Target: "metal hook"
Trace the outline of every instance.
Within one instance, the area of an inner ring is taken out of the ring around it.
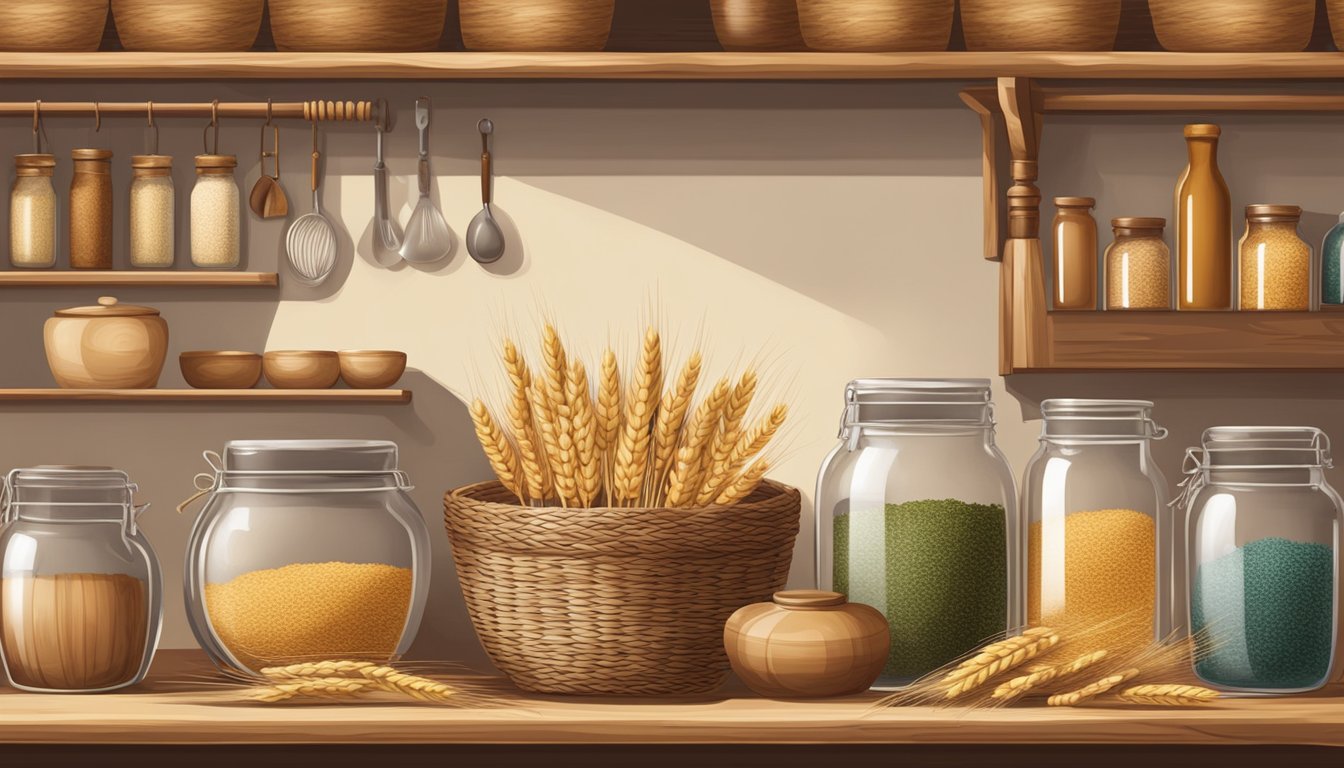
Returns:
[[[152,148],[147,154],[154,155],[159,155],[159,130],[157,125],[154,120],[154,109],[152,101],[147,101],[147,127],[153,130],[153,139]]]
[[[42,148],[45,143],[49,150],[49,144],[45,132],[45,125],[42,119],[41,112],[42,101],[37,99],[34,103],[33,134],[34,154],[42,154]]]
[[[210,124],[206,126],[203,132],[203,146],[204,154],[211,155],[218,154],[219,134],[219,125],[218,114],[219,100],[215,99],[212,103]],[[211,148],[210,139],[210,132],[213,127],[213,149]]]
[[[97,133],[101,131],[101,111],[99,102],[94,102],[95,124],[94,132]]]
[[[266,105],[266,119],[265,126],[269,127],[272,123],[273,113],[273,108],[272,99],[268,98]]]
[[[390,131],[390,120],[391,116],[389,104],[385,98],[377,98],[374,104],[375,113],[374,117],[375,125],[379,132],[385,133]]]

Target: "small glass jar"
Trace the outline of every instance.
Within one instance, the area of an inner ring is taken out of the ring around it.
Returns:
[[[412,487],[398,467],[397,445],[383,441],[283,440],[229,442],[222,457],[207,452],[214,474],[197,477],[213,481],[201,493],[210,495],[195,523],[187,548],[185,578],[188,619],[200,644],[220,668],[257,674],[261,668],[304,661],[355,659],[386,663],[401,657],[414,638],[428,597],[430,574],[429,532],[408,492]]]
[[[1053,200],[1059,210],[1053,222],[1054,244],[1054,310],[1095,310],[1097,306],[1096,284],[1097,274],[1098,233],[1096,223],[1091,213],[1096,204],[1095,199],[1087,197],[1058,197]]]
[[[1279,205],[1251,205],[1246,207],[1247,229],[1240,242],[1240,310],[1310,310],[1312,259],[1312,248],[1301,237],[1298,230],[1302,210],[1299,206]]]
[[[816,500],[818,582],[821,589],[843,593],[849,601],[873,606],[885,616],[892,630],[888,660],[874,687],[883,690],[900,689],[994,637],[1020,626],[1023,621],[1015,485],[1007,461],[996,445],[989,380],[863,379],[848,384],[839,445],[827,456],[820,471]]]
[[[1187,480],[1179,504],[1188,514],[1187,574],[1190,627],[1201,649],[1194,670],[1202,680],[1224,690],[1263,694],[1281,694],[1311,691],[1336,678],[1338,667],[1335,642],[1339,632],[1338,600],[1341,586],[1338,560],[1344,504],[1324,476],[1332,464],[1328,438],[1320,429],[1295,427],[1215,427],[1204,432],[1201,447],[1187,451]]]
[[[112,151],[100,149],[77,149],[72,151],[74,170],[70,195],[70,266],[75,269],[113,269],[113,193],[111,175]]]
[[[1173,531],[1167,496],[1167,482],[1153,460],[1150,443],[1167,435],[1151,418],[1153,403],[1144,401],[1056,399],[1041,403],[1043,424],[1039,448],[1027,466],[1023,486],[1023,505],[1027,522],[1027,601],[1028,625],[1055,627],[1075,636],[1086,634],[1111,651],[1142,648],[1172,633]]]
[[[26,691],[91,693],[115,690],[140,682],[145,677],[158,644],[162,614],[162,586],[158,560],[135,520],[148,507],[134,505],[137,488],[123,472],[105,468],[39,467],[12,471],[5,480],[6,501],[0,547],[3,558],[0,643],[6,675],[12,685]]]
[[[11,194],[10,225],[11,244],[10,251],[11,264],[17,268],[49,268],[55,265],[56,219],[57,211],[56,195],[52,182],[56,158],[49,154],[20,154],[15,157],[16,175]]]
[[[240,263],[240,191],[234,179],[237,160],[235,156],[215,155],[196,156],[197,181],[191,195],[191,224],[192,262],[196,267],[225,269],[237,267]]]
[[[160,155],[138,155],[131,158],[133,177],[130,190],[130,262],[133,267],[150,268],[167,268],[173,265],[175,254],[175,199],[172,177],[172,157]]]
[[[1105,258],[1106,310],[1130,310],[1135,309],[1166,310],[1172,307],[1171,284],[1172,261],[1170,251],[1163,237],[1166,220],[1162,218],[1144,217],[1124,217],[1112,219],[1114,241],[1107,249]]]
[[[1323,240],[1321,255],[1321,304],[1326,305],[1339,306],[1344,304],[1344,214],[1341,214],[1337,223],[1327,233]]]

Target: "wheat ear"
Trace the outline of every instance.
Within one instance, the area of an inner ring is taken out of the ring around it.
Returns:
[[[276,683],[257,689],[250,698],[255,701],[273,703],[300,697],[341,698],[356,695],[366,690],[372,685],[370,681],[362,679],[338,678],[310,678]]]
[[[529,499],[543,501],[551,496],[552,490],[550,477],[542,447],[534,423],[528,392],[531,382],[531,374],[525,361],[512,341],[507,339],[504,344],[503,357],[511,388],[507,413],[509,424],[515,439],[525,482],[525,492]]]
[[[574,477],[571,464],[566,463],[566,452],[562,449],[560,439],[561,431],[544,383],[541,378],[534,378],[531,389],[531,403],[537,429],[540,434],[545,456],[555,492],[563,506],[577,499],[577,483]]]
[[[582,361],[575,360],[571,362],[567,378],[566,396],[571,408],[573,436],[576,455],[575,471],[578,502],[585,507],[590,506],[601,492],[602,482],[601,476],[602,464],[596,445],[598,431],[587,373]]]
[[[1054,633],[1022,638],[1023,642],[1003,649],[978,665],[967,669],[966,673],[950,685],[944,697],[950,701],[978,688],[997,675],[1015,668],[1038,656],[1051,648],[1059,642],[1059,635]],[[983,653],[976,658],[987,655]]]
[[[732,480],[731,458],[741,437],[741,427],[754,396],[757,384],[757,376],[754,371],[747,370],[742,376],[725,405],[721,422],[714,436],[705,458],[706,463],[705,478],[696,500],[697,505],[702,506],[713,502]]]
[[[1023,645],[1042,637],[1058,633],[1054,629],[1047,627],[1036,627],[1025,630],[1022,634],[1007,638],[987,645],[946,673],[937,683],[944,685],[949,684],[966,676],[978,672],[985,664],[1014,651]]]
[[[774,407],[771,412],[742,434],[730,457],[730,475],[736,475],[748,461],[762,452],[782,427],[788,416],[788,407],[782,403]]]
[[[1221,694],[1215,690],[1197,686],[1178,684],[1149,684],[1128,688],[1117,695],[1119,699],[1130,703],[1157,706],[1195,706],[1209,703],[1220,698]]]
[[[479,399],[474,401],[470,410],[477,437],[491,465],[502,485],[517,497],[520,503],[525,504],[525,492],[520,486],[522,471],[513,448],[483,402]]]
[[[327,661],[295,664],[287,666],[262,669],[263,676],[281,683],[314,679],[329,681],[339,679],[365,683],[367,687],[400,694],[423,701],[445,701],[458,692],[450,685],[422,677],[401,672],[390,666],[358,661],[333,660]]]
[[[735,480],[723,489],[715,500],[716,505],[731,505],[740,502],[748,497],[759,486],[770,467],[768,460],[762,459],[757,461]]]
[[[654,458],[652,476],[656,491],[661,491],[674,459],[682,429],[685,425],[686,415],[698,384],[702,366],[702,356],[697,352],[692,354],[683,368],[675,384],[664,396],[659,407],[654,430]]]
[[[623,415],[622,406],[622,390],[618,363],[614,351],[607,347],[603,354],[598,385],[598,394],[595,406],[595,416],[598,427],[597,447],[604,461],[603,479],[605,486],[610,489],[613,483],[615,450],[618,442]]]
[[[1079,657],[1065,664],[1049,666],[1015,678],[998,686],[992,694],[992,698],[1006,703],[1016,700],[1037,688],[1058,679],[1077,673],[1098,663],[1108,655],[1108,650],[1099,650]]]
[[[573,430],[573,405],[568,401],[567,390],[568,367],[566,352],[555,328],[548,323],[543,327],[542,344],[545,390],[550,412],[555,429],[555,444],[560,454],[559,459],[565,475],[565,485],[568,501],[578,500],[578,459]]]
[[[1049,706],[1073,706],[1107,692],[1140,674],[1138,668],[1130,668],[1104,678],[1074,691],[1050,696],[1047,701]]]
[[[668,483],[665,504],[674,508],[692,506],[698,496],[703,470],[703,455],[719,422],[721,413],[731,390],[728,379],[722,379],[697,407],[683,432],[681,445],[678,449]]]
[[[632,377],[625,408],[625,413],[616,453],[614,480],[614,499],[617,503],[637,502],[641,499],[649,458],[651,438],[650,432],[662,387],[661,349],[660,336],[651,328],[646,331],[638,365]]]

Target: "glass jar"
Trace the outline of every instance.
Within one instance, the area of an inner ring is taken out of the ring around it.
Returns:
[[[0,613],[3,617],[0,641],[6,675],[13,687],[36,692],[103,692],[139,683],[145,677],[158,644],[162,614],[162,585],[158,560],[135,520],[149,505],[135,506],[136,487],[124,472],[103,468],[38,467],[11,471],[5,481],[4,527],[0,539],[3,562],[0,586]]]
[[[234,171],[237,165],[236,156],[212,155],[196,156],[197,180],[191,196],[191,225],[192,261],[195,266],[207,268],[234,268],[240,264],[240,191],[234,180]]]
[[[1344,503],[1323,474],[1332,466],[1328,437],[1319,429],[1295,427],[1217,427],[1205,431],[1201,447],[1187,451],[1187,479],[1180,505],[1188,514],[1187,576],[1190,626],[1201,652],[1194,670],[1203,681],[1226,690],[1265,694],[1306,692],[1337,678],[1336,641],[1339,632],[1338,597],[1341,585],[1338,560]]]
[[[881,611],[891,626],[891,646],[886,665],[874,688],[896,690],[1022,623],[1019,547],[1014,481],[1006,460],[995,444],[989,380],[863,379],[848,384],[839,444],[822,463],[816,498],[818,585]]]
[[[1043,424],[1039,448],[1027,466],[1023,486],[1023,505],[1027,522],[1027,619],[1030,626],[1050,626],[1073,636],[1086,635],[1107,649],[1142,648],[1172,633],[1173,527],[1168,506],[1167,482],[1153,460],[1150,443],[1167,435],[1152,419],[1153,402],[1142,401],[1057,399],[1041,403]]]
[[[1191,124],[1184,128],[1189,161],[1176,187],[1176,241],[1178,253],[1178,310],[1227,310],[1233,307],[1232,278],[1232,232],[1230,192],[1218,166],[1217,152],[1221,131],[1216,124]]]
[[[1093,310],[1097,308],[1096,291],[1098,236],[1096,223],[1090,211],[1095,207],[1095,199],[1087,197],[1058,197],[1053,200],[1059,210],[1053,222],[1055,266],[1054,277],[1054,310]]]
[[[415,637],[427,598],[430,575],[429,532],[408,492],[412,488],[398,467],[397,445],[383,441],[284,440],[276,441],[231,441],[221,457],[209,451],[206,456],[215,473],[197,478],[210,483],[199,495],[210,494],[189,536],[185,580],[188,619],[200,644],[219,667],[256,674],[264,667],[316,660],[357,659],[384,663],[400,658]]]
[[[1327,233],[1323,240],[1321,255],[1321,304],[1335,306],[1344,305],[1344,214],[1341,214],[1338,221]]]
[[[11,194],[10,224],[11,232],[11,264],[17,268],[49,268],[55,265],[56,217],[57,205],[52,180],[55,164],[55,156],[48,154],[20,154],[15,157],[16,175]]]
[[[1312,248],[1301,237],[1298,230],[1302,210],[1299,206],[1281,205],[1251,205],[1246,207],[1247,229],[1240,242],[1240,310],[1310,310],[1312,258]]]
[[[1171,255],[1163,236],[1166,220],[1162,218],[1138,217],[1112,218],[1114,238],[1105,255],[1106,310],[1153,309],[1171,309]]]
[[[131,163],[133,176],[130,191],[130,262],[133,267],[152,268],[167,268],[173,265],[175,254],[175,202],[174,187],[171,175],[172,157],[160,155],[138,155],[132,157]]]
[[[113,194],[111,176],[112,151],[99,149],[77,149],[72,151],[74,170],[70,195],[70,267],[77,269],[111,269],[113,265]]]

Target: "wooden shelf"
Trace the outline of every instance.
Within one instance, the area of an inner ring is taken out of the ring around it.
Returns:
[[[850,53],[598,52],[564,53],[446,52],[418,53],[295,53],[273,52],[215,53],[0,53],[0,79],[261,79],[265,80],[320,79],[622,79],[703,80],[987,79],[1005,77],[1084,79],[1336,79],[1344,77],[1344,52],[1194,54],[1142,51],[1090,53],[1007,52]]]
[[[0,272],[0,287],[73,286],[156,286],[273,287],[278,285],[278,274],[271,272],[198,271],[182,270],[172,271],[126,270],[122,271],[10,270]]]
[[[409,403],[413,397],[411,391],[398,389],[383,390],[335,389],[258,389],[236,390],[186,389],[152,389],[130,390],[36,388],[0,389],[0,402],[237,402],[260,403],[274,402],[345,403]]]

